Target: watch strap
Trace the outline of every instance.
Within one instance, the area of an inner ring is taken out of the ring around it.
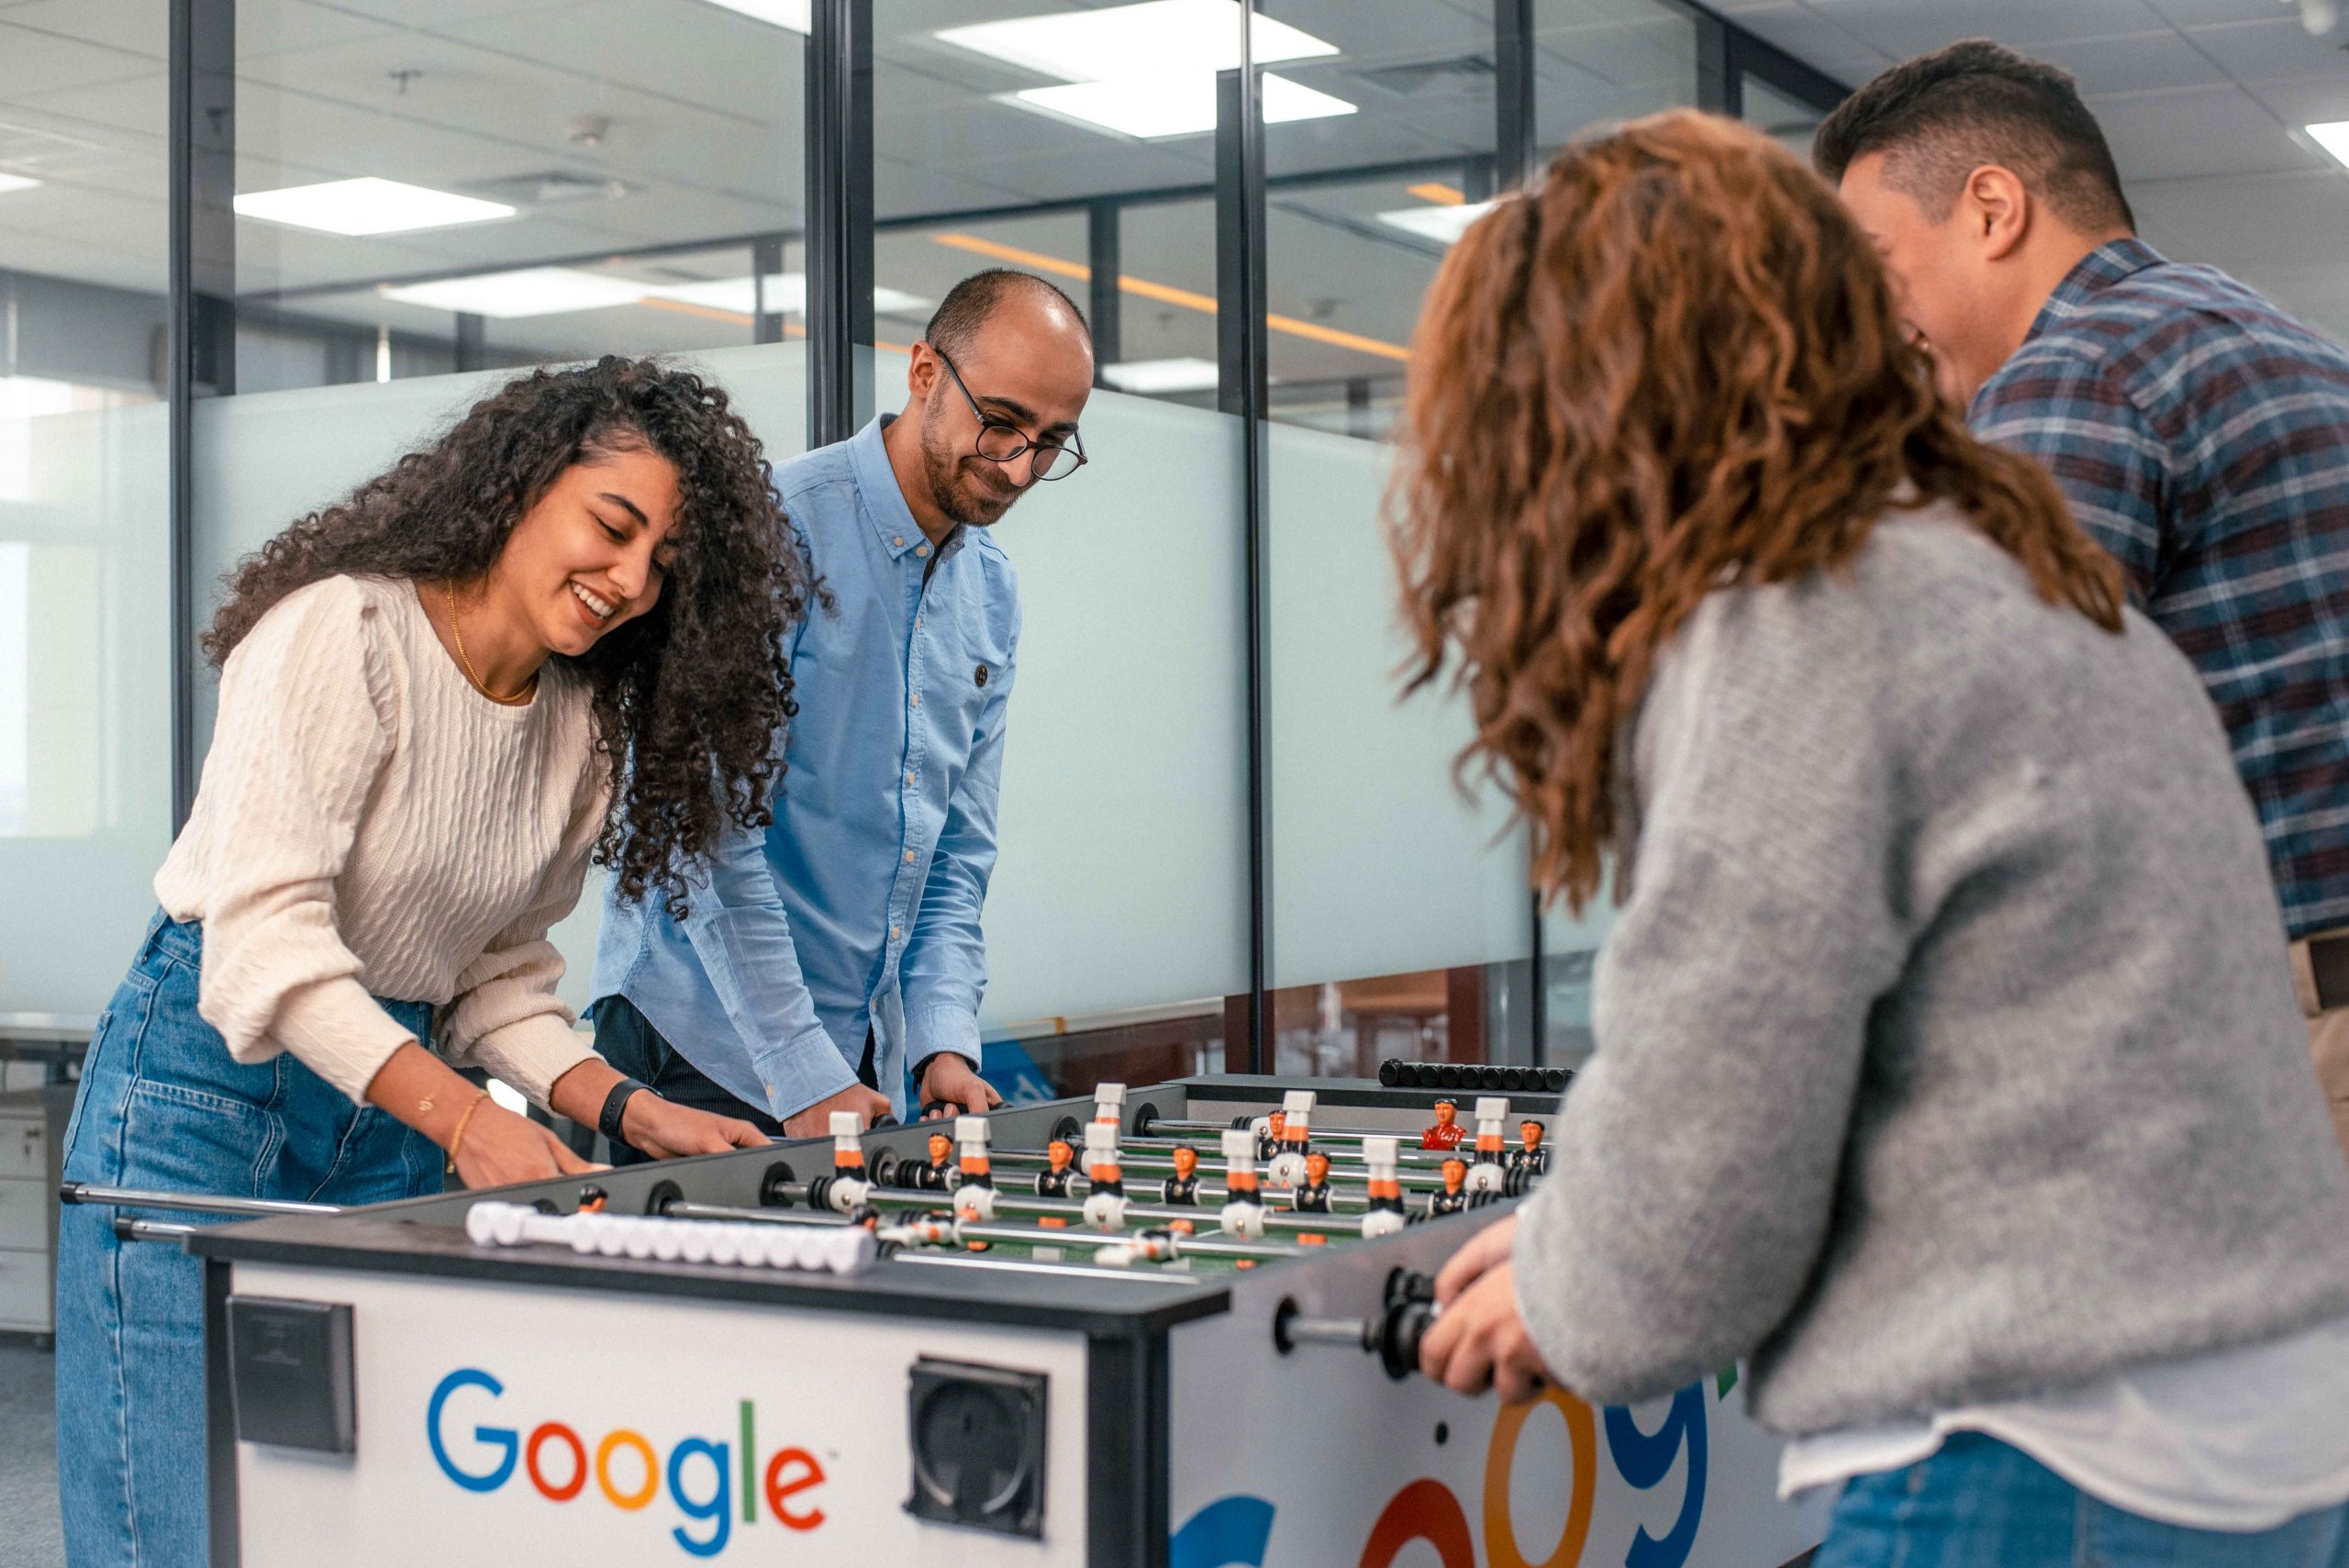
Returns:
[[[627,1103],[638,1091],[649,1092],[649,1086],[640,1081],[624,1076],[608,1093],[602,1106],[598,1119],[599,1131],[614,1144],[626,1143],[621,1129],[622,1118]]]

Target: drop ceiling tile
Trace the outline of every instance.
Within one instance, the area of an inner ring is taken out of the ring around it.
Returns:
[[[143,0],[38,0],[10,8],[7,23],[115,50],[133,56],[160,61],[167,58],[169,44],[167,7]]]
[[[1896,60],[1798,0],[1750,0],[1735,19],[1761,39],[1799,60],[1854,86]]]
[[[2317,78],[2349,79],[2349,55],[2333,39],[2312,38],[2289,17],[2272,17],[2262,20],[2188,29],[2185,36],[2239,83],[2256,84],[2273,81]]]
[[[2034,50],[2036,57],[2073,72],[2083,95],[2091,97],[2188,87],[2224,86],[2229,81],[2227,74],[2175,32],[2165,31],[2134,36],[2051,44]]]
[[[2295,139],[2271,115],[2241,88],[2224,87],[2137,95],[2099,102],[2094,107],[2125,180],[2277,172],[2313,167],[2315,155]]]
[[[26,95],[124,80],[151,72],[152,61],[141,54],[18,26],[11,19],[0,18],[0,105]]]
[[[2349,173],[2339,177],[2315,171],[2300,173],[2149,182],[2130,189],[2131,201],[2149,231],[2157,227],[2166,236],[2169,251],[2182,259],[2226,258],[2271,263],[2349,255]]]
[[[2147,33],[2167,26],[2145,0],[1810,0],[1810,9],[1896,59],[1905,59],[1968,37],[1988,37],[2021,51],[2050,42]]]

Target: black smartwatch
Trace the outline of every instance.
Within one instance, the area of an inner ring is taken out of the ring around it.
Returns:
[[[639,1091],[650,1092],[648,1084],[624,1076],[608,1093],[602,1106],[598,1120],[598,1128],[602,1134],[614,1144],[626,1143],[621,1129],[623,1114],[628,1101]]]

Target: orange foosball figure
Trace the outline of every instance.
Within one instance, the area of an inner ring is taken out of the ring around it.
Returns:
[[[1431,1196],[1429,1213],[1431,1218],[1463,1212],[1468,1206],[1469,1196],[1465,1189],[1467,1168],[1466,1162],[1454,1158],[1446,1160],[1442,1168],[1444,1189]]]
[[[1456,1148],[1465,1137],[1465,1129],[1458,1123],[1458,1108],[1456,1103],[1449,1099],[1439,1099],[1434,1105],[1435,1123],[1423,1131],[1420,1149],[1448,1152]]]
[[[1549,1162],[1549,1151],[1543,1145],[1544,1129],[1538,1120],[1528,1119],[1520,1123],[1520,1147],[1512,1156],[1511,1163],[1528,1175],[1542,1175],[1546,1173]]]
[[[927,1166],[917,1172],[917,1185],[921,1190],[950,1191],[957,1184],[952,1140],[942,1130],[930,1133],[927,1144],[929,1159]]]
[[[1292,1207],[1297,1212],[1327,1213],[1330,1211],[1330,1162],[1327,1154],[1314,1150],[1304,1157],[1304,1176],[1292,1191]]]
[[[1167,1205],[1197,1207],[1199,1184],[1197,1174],[1198,1155],[1195,1148],[1186,1144],[1176,1147],[1173,1153],[1174,1174],[1163,1183],[1163,1199]]]
[[[1048,1167],[1036,1177],[1036,1189],[1039,1196],[1064,1198],[1069,1195],[1074,1171],[1074,1150],[1065,1140],[1054,1139],[1047,1145]]]

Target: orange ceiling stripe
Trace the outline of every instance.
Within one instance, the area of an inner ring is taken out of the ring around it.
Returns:
[[[930,236],[936,243],[1074,280],[1090,281],[1092,269],[1082,263],[959,232],[947,232]],[[1267,314],[1266,326],[1271,330],[1378,357],[1408,362],[1411,356],[1407,347],[1276,314]],[[1121,292],[1214,316],[1218,304],[1212,296],[1121,272],[1119,283]]]

